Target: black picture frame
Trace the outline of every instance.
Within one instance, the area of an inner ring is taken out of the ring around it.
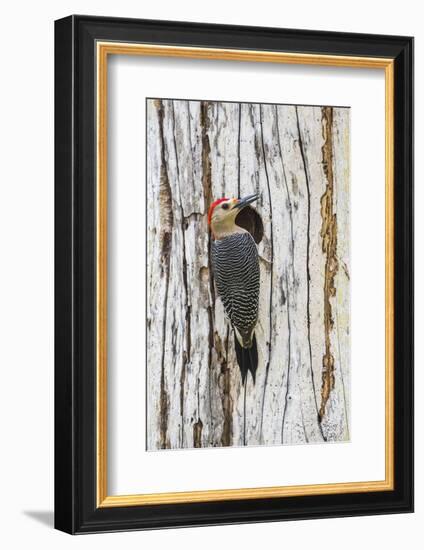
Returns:
[[[74,15],[55,22],[55,528],[73,534],[140,529],[241,523],[409,512],[413,511],[413,169],[413,39],[409,37],[234,26],[83,16]],[[385,57],[393,59],[395,64],[394,97],[394,266],[395,291],[394,300],[395,322],[394,349],[394,490],[372,492],[140,506],[96,507],[96,268],[96,162],[95,45],[97,40],[308,53],[340,56]]]

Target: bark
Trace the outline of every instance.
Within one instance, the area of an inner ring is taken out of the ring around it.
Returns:
[[[349,318],[350,314],[349,110],[344,108],[284,106],[193,101],[149,100],[147,106],[147,449],[224,446],[291,444],[330,441],[349,440],[350,380]],[[256,332],[259,360],[255,385],[249,375],[244,388],[236,361],[232,331],[214,287],[210,264],[210,238],[207,222],[208,207],[215,198],[242,196],[256,192],[261,194],[256,206],[264,227],[258,246],[261,272],[260,312]]]

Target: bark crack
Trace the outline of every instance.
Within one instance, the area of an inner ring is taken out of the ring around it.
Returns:
[[[232,412],[233,404],[231,396],[231,373],[228,364],[228,354],[230,330],[230,327],[228,323],[227,327],[225,343],[225,361],[221,364],[222,386],[222,404],[224,419],[221,440],[221,446],[232,446]]]
[[[330,334],[333,328],[334,322],[332,316],[332,310],[331,299],[336,296],[335,277],[338,270],[337,247],[337,216],[334,210],[333,202],[334,190],[333,157],[332,131],[333,119],[333,109],[329,107],[322,107],[322,129],[324,141],[322,148],[322,157],[323,167],[327,182],[325,191],[321,198],[321,212],[322,224],[320,234],[322,241],[322,251],[325,255],[324,292],[324,318],[325,352],[323,357],[322,370],[321,404],[319,412],[319,417],[321,422],[325,414],[325,408],[335,383],[334,370],[334,358],[331,348],[331,339]]]
[[[174,222],[172,206],[172,193],[169,178],[165,149],[165,144],[163,124],[164,114],[164,106],[161,100],[157,100],[156,103],[159,127],[160,149],[161,166],[160,167],[160,187],[159,191],[160,215],[161,261],[161,272],[165,279],[164,313],[162,324],[162,332],[163,336],[162,340],[161,363],[160,396],[160,401],[159,405],[160,411],[159,433],[160,443],[160,448],[165,449],[170,447],[168,435],[169,398],[165,382],[165,359],[166,343],[167,321],[167,312],[169,288],[170,268],[170,264],[172,245],[172,231]]]
[[[282,151],[280,136],[280,130],[279,121],[278,108],[276,105],[275,110],[277,133],[277,139],[278,145],[282,168],[285,187],[287,196],[290,226],[291,256],[292,272],[293,286],[295,283],[295,271],[294,267],[295,245],[294,237],[293,220],[293,210],[290,192],[289,190],[285,168]]]
[[[260,436],[262,439],[263,421],[265,400],[265,396],[267,389],[268,377],[272,351],[272,329],[273,325],[272,321],[273,299],[274,252],[273,229],[273,217],[272,202],[268,169],[266,159],[264,138],[263,131],[263,117],[262,106],[260,103],[259,108],[260,134],[261,144],[261,148],[267,185],[268,200],[270,212],[269,216],[270,220],[270,285],[269,308],[269,341],[267,342],[268,350],[268,358],[265,370],[265,376],[261,409],[261,415]]]
[[[202,446],[202,435],[203,425],[202,421],[200,417],[199,416],[197,422],[194,423],[193,428],[193,444],[194,448],[201,448]]]
[[[287,377],[285,397],[283,415],[282,419],[281,434],[281,443],[284,444],[284,428],[289,396],[290,394],[290,382],[291,360],[291,331],[290,308],[290,304],[288,284],[287,271],[285,271],[286,294],[287,314],[288,343],[288,356]]]
[[[319,413],[314,375],[312,364],[311,324],[310,305],[310,236],[311,214],[311,195],[309,175],[307,167],[304,145],[301,134],[298,107],[295,107],[299,146],[304,171],[307,194],[307,245],[306,264],[307,286],[307,324],[308,344],[311,378],[311,382],[313,390],[315,406],[317,412],[318,424],[321,435],[325,441],[326,439],[323,432],[319,417]]]
[[[210,121],[208,112],[209,102],[202,100],[200,108],[201,141],[202,145],[201,159],[202,167],[202,183],[204,199],[204,212],[207,213],[208,207],[212,201],[212,168],[210,156],[211,150],[208,132],[210,127]],[[213,417],[212,410],[211,385],[211,374],[213,363],[214,333],[215,291],[212,270],[210,269],[211,263],[211,236],[208,230],[208,262],[209,284],[210,302],[208,306],[208,324],[209,328],[208,337],[209,342],[208,359],[208,382],[209,404],[209,413],[210,422]]]

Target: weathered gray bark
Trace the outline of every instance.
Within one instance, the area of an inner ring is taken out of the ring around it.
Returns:
[[[350,345],[349,340],[349,109],[189,101],[149,100],[147,104],[147,368],[147,449],[284,444],[347,440],[349,436]],[[261,194],[256,207],[264,222],[264,237],[258,246],[261,266],[260,313],[256,332],[260,356],[255,386],[249,374],[245,390],[235,358],[232,331],[215,291],[210,269],[210,237],[207,225],[207,210],[215,198],[243,196],[255,192]]]

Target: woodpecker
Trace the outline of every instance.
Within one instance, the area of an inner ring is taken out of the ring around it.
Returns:
[[[211,245],[211,258],[212,268],[218,294],[222,301],[227,315],[234,330],[237,361],[241,372],[242,382],[244,386],[249,370],[255,384],[258,357],[255,328],[257,322],[260,286],[260,273],[258,251],[252,235],[245,229],[236,223],[237,215],[250,204],[257,200],[258,195],[254,194],[241,199],[231,198],[221,198],[211,204],[208,215],[208,221],[213,237]]]

